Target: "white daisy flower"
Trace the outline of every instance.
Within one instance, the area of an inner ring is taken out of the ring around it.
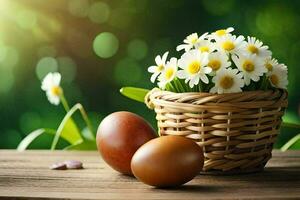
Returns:
[[[242,75],[237,69],[233,69],[229,68],[228,69],[224,68],[222,68],[216,75],[212,80],[215,84],[215,86],[209,91],[212,93],[216,93],[220,94],[225,93],[231,93],[242,92],[242,89],[241,89],[244,85],[244,80],[242,79]]]
[[[186,52],[190,50],[195,47],[198,43],[202,41],[208,37],[208,33],[205,33],[199,37],[197,33],[194,33],[189,35],[186,37],[187,38],[183,40],[184,44],[178,45],[176,49],[178,51],[180,51],[184,49]]]
[[[167,57],[169,52],[165,52],[162,57],[160,55],[156,56],[155,60],[156,64],[157,65],[151,66],[148,68],[148,72],[153,73],[150,79],[152,83],[154,83],[156,79],[161,73],[164,69],[166,63]]]
[[[219,38],[230,35],[232,34],[230,33],[234,31],[234,28],[232,27],[230,27],[226,29],[220,29],[212,33],[210,37],[211,37],[211,39],[217,40]]]
[[[202,53],[206,53],[204,52],[210,53],[215,51],[216,50],[217,50],[216,44],[208,40],[203,40],[201,41],[195,45],[195,48],[199,50]]]
[[[215,75],[216,72],[224,68],[230,67],[231,63],[228,59],[228,55],[226,53],[222,52],[212,52],[214,53],[210,53],[208,57],[209,61],[207,65],[208,67],[212,68],[212,75]]]
[[[243,51],[244,41],[244,36],[240,36],[236,37],[235,35],[227,35],[220,38],[216,39],[216,43],[220,51],[224,51],[227,53],[232,53],[239,54]]]
[[[267,70],[264,66],[263,60],[260,58],[254,55],[249,55],[241,55],[238,57],[235,55],[232,56],[232,59],[235,64],[242,73],[244,78],[245,84],[248,85],[249,85],[251,80],[255,81],[255,82],[259,81],[261,75],[262,76],[266,71],[267,73]]]
[[[277,59],[269,57],[265,59],[264,65],[265,67],[269,72],[273,70],[274,66],[278,65],[278,63]]]
[[[269,82],[270,80],[271,85],[277,88],[287,89],[288,81],[288,72],[287,67],[283,64],[276,64],[278,65],[274,65],[272,71],[269,71],[267,77],[268,75]]]
[[[60,96],[62,95],[63,91],[61,87],[60,86],[61,77],[60,73],[56,72],[54,73],[48,73],[45,77],[42,82],[41,89],[45,91],[48,98],[49,102],[55,105],[58,105],[60,102]]]
[[[177,58],[173,57],[166,63],[166,64],[165,68],[161,74],[158,79],[159,81],[158,85],[159,85],[160,88],[164,89],[167,83],[171,82],[176,76],[177,70]]]
[[[249,53],[250,54],[254,54],[262,58],[266,58],[271,56],[272,53],[269,49],[268,51],[269,47],[265,45],[264,46],[262,42],[254,37],[249,37],[248,35],[247,39],[248,41],[246,42],[245,40],[245,52]]]
[[[177,74],[178,77],[185,80],[186,83],[189,82],[189,86],[192,88],[193,86],[198,84],[200,80],[207,84],[209,82],[208,78],[206,74],[207,74],[211,73],[212,69],[209,67],[205,67],[208,63],[208,53],[201,53],[200,51],[196,50],[191,50],[191,51],[184,53],[178,62],[178,66],[184,70],[179,70]]]

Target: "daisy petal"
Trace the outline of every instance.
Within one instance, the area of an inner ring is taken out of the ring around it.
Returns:
[[[201,80],[205,83],[208,84],[209,82],[209,81],[206,75],[204,75],[204,74],[200,76]]]
[[[148,68],[148,72],[152,73],[156,72],[156,70],[157,66],[151,66]]]

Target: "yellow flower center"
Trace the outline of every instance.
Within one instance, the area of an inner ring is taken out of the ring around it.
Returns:
[[[215,71],[219,70],[221,66],[221,62],[218,60],[211,60],[210,62],[209,60],[208,66],[212,68],[213,71]]]
[[[170,80],[173,76],[174,74],[174,70],[171,68],[170,68],[166,70],[165,75],[166,80]]]
[[[265,66],[268,70],[268,71],[272,71],[273,67],[270,63],[266,63]]]
[[[61,87],[57,86],[53,86],[51,89],[51,93],[56,96],[60,96],[62,94],[62,90]]]
[[[249,50],[247,51],[249,51],[253,54],[258,54],[258,48],[257,47],[253,45],[249,45],[247,49]]]
[[[242,66],[245,71],[250,72],[254,71],[255,67],[252,61],[248,60],[245,60],[243,64],[243,66]]]
[[[225,29],[222,29],[218,30],[215,32],[218,36],[222,36],[226,34],[226,30]]]
[[[191,74],[195,74],[199,72],[201,68],[201,65],[199,61],[195,61],[191,63],[190,63],[187,69],[189,70],[187,71]]]
[[[199,47],[199,49],[202,53],[205,52],[209,52],[209,47],[207,46],[201,46],[203,47]]]
[[[235,47],[234,43],[231,41],[225,41],[222,45],[223,49],[227,51],[230,51],[234,49]]]
[[[199,38],[194,37],[196,38],[191,39],[191,43],[193,44],[197,44],[196,43],[198,39]]]
[[[270,80],[273,85],[277,86],[279,82],[279,80],[278,76],[277,76],[274,74],[270,76]]]
[[[225,89],[228,89],[232,87],[234,83],[234,79],[232,77],[228,76],[224,76],[220,81],[220,86]]]
[[[157,65],[157,71],[159,72],[163,71],[164,67],[163,65],[159,65],[158,67]]]

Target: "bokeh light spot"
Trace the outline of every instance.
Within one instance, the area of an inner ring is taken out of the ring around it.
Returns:
[[[76,75],[76,68],[77,66],[73,59],[69,57],[58,57],[57,59],[59,67],[59,70],[62,75],[63,79],[62,80],[69,83],[73,81]]]
[[[128,55],[134,58],[139,60],[145,58],[148,52],[148,47],[146,43],[143,40],[139,39],[135,39],[131,41],[130,41],[127,48]]]
[[[115,80],[121,85],[128,85],[136,83],[140,81],[142,76],[142,72],[140,67],[138,63],[133,59],[129,58],[125,58],[121,60],[116,64],[114,75],[115,76]]]
[[[90,20],[96,23],[103,23],[107,21],[109,17],[110,13],[110,8],[106,3],[102,2],[94,2],[90,7],[89,11],[88,16]]]
[[[38,63],[37,64],[36,69],[36,73],[38,77],[40,80],[44,78],[49,72],[56,72],[58,69],[58,63],[56,59],[52,57],[45,57],[41,59],[40,59]]]
[[[24,29],[31,29],[35,27],[37,23],[37,19],[36,14],[31,11],[27,10],[22,10],[24,11],[20,11],[17,15],[17,22],[20,27]]]
[[[93,48],[95,52],[99,57],[104,58],[109,58],[113,56],[117,51],[119,46],[119,42],[117,38],[114,34],[107,32],[102,32],[104,33],[100,33],[95,39],[93,43]]]
[[[70,0],[68,5],[68,9],[71,14],[77,17],[86,17],[88,15],[89,9],[89,1],[87,0]]]

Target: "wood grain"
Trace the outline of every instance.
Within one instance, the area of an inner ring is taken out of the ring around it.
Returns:
[[[181,199],[300,199],[300,151],[290,151],[285,153],[274,151],[273,156],[264,172],[243,175],[221,176],[198,175],[195,179],[183,186],[175,189],[157,189],[144,184],[131,177],[121,175],[114,171],[105,164],[97,152],[65,151],[33,151],[19,152],[8,150],[0,150],[0,198],[3,199],[126,199],[137,200],[146,199],[169,199],[174,200]],[[55,171],[48,168],[50,164],[68,159],[74,159],[81,160],[84,164],[85,169],[79,170],[75,170]]]

